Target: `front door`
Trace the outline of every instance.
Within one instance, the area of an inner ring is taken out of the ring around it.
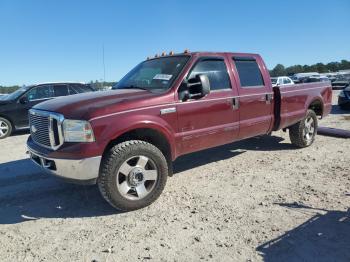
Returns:
[[[236,95],[236,90],[232,88],[230,79],[227,68],[227,61],[225,57],[211,57],[199,58],[190,71],[186,79],[191,79],[198,74],[204,74],[208,76],[211,90],[210,94],[205,97],[198,99],[191,99],[177,103],[178,122],[179,130],[179,138],[181,146],[181,154],[188,153],[215,146],[231,142],[238,134],[239,123],[238,112],[233,105],[233,100]]]
[[[252,57],[233,57],[231,61],[232,65],[238,80],[239,104],[239,112],[240,124],[239,139],[247,138],[259,135],[265,134],[270,130],[273,119],[273,94],[267,80],[263,78],[259,65],[256,59]]]

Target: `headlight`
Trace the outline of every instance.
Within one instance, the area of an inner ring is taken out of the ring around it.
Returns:
[[[339,97],[345,97],[345,94],[343,90],[339,93]]]
[[[89,122],[88,121],[80,120],[71,120],[67,119],[63,121],[63,126],[64,140],[67,142],[94,142],[95,140],[94,136],[93,131]]]

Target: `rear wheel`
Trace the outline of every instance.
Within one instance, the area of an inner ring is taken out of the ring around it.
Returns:
[[[4,118],[1,118],[0,116],[0,139],[3,139],[9,136],[10,134],[11,136],[12,130],[12,126],[11,122]]]
[[[310,146],[313,142],[314,142],[317,131],[317,117],[314,111],[312,110],[308,110],[306,115],[304,119],[290,127],[289,129],[289,133],[290,139],[292,143],[293,144],[301,148]]]
[[[146,142],[137,140],[131,140],[114,146],[105,156],[102,161],[98,183],[100,191],[103,196],[111,205],[117,209],[125,211],[129,211],[142,208],[149,205],[157,199],[165,187],[168,175],[168,167],[166,159],[160,150],[156,147]]]

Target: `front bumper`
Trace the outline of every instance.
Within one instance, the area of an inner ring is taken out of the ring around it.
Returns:
[[[92,157],[81,159],[76,160],[70,159],[66,159],[48,158],[28,147],[28,153],[30,158],[34,163],[42,168],[45,172],[56,176],[64,179],[69,182],[77,183],[82,184],[95,184],[99,173],[99,169],[101,160],[101,156]]]

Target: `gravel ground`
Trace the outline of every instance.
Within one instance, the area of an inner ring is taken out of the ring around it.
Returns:
[[[287,133],[277,132],[270,137],[255,138],[189,155],[177,160],[175,166],[175,175],[169,179],[165,190],[156,203],[144,209],[127,213],[116,213],[100,196],[97,187],[80,186],[67,184],[44,174],[26,159],[24,144],[28,134],[20,134],[1,141],[0,170],[0,261],[149,261],[350,261],[350,139],[317,136],[315,143],[307,149],[297,149],[291,145]],[[340,111],[335,105],[330,116],[320,121],[321,125],[350,130],[350,112]]]

